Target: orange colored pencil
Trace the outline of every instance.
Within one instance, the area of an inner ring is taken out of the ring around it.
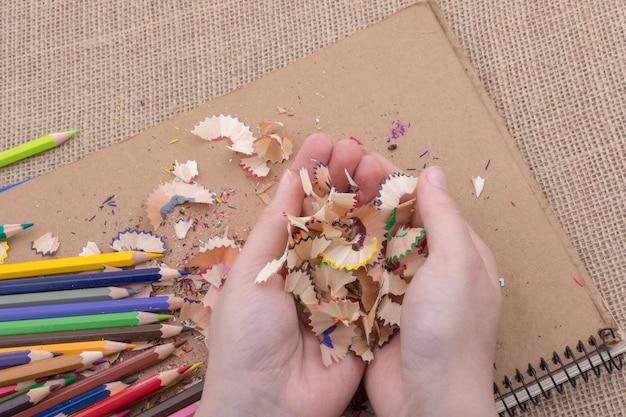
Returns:
[[[90,364],[104,356],[102,352],[96,351],[86,351],[81,353],[65,355],[28,364],[0,370],[0,386],[7,385],[40,377],[53,375],[78,369]]]
[[[106,416],[156,392],[169,386],[174,384],[182,379],[184,374],[195,365],[188,365],[171,370],[157,373],[142,381],[136,383],[122,392],[105,399],[72,415],[72,417],[101,417]]]

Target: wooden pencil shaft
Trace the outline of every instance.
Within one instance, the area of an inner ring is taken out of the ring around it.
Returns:
[[[8,308],[0,310],[0,322],[12,320],[25,320],[64,317],[75,316],[139,311],[146,312],[157,312],[178,310],[184,301],[182,298],[167,296],[157,296],[153,297],[148,297],[124,299],[81,302],[47,305],[31,306]]]
[[[4,336],[0,336],[0,349],[17,346],[22,346],[42,344],[63,343],[86,341],[98,341],[103,339],[121,342],[141,341],[168,338],[173,337],[193,329],[191,328],[166,324],[158,323],[136,326],[131,326],[97,329],[76,330],[47,333]]]
[[[2,313],[1,309],[56,304],[75,303],[118,299],[130,296],[136,291],[115,287],[101,287],[97,288],[91,288],[71,290],[36,292],[28,294],[0,295],[0,313]]]
[[[66,290],[87,288],[117,286],[131,284],[146,282],[155,282],[178,277],[186,273],[168,268],[141,268],[136,269],[117,271],[76,274],[65,274],[32,278],[9,279],[4,281],[0,287],[0,295],[31,293],[33,292]]]
[[[57,357],[11,368],[0,370],[0,385],[6,385],[31,379],[39,377],[48,376],[76,370],[94,361],[103,357],[102,352],[86,351],[79,354],[64,355]]]
[[[63,317],[44,319],[23,320],[0,322],[0,335],[12,335],[53,332],[59,331],[72,330],[104,328],[123,326],[134,326],[142,324],[148,324],[171,318],[173,316],[161,314],[137,312],[132,312],[128,313],[116,313]]]
[[[98,270],[102,270],[106,265],[116,267],[127,267],[162,256],[161,254],[132,251],[126,251],[94,255],[52,259],[0,265],[0,280],[60,274]]]
[[[79,381],[54,393],[43,401],[32,408],[17,415],[14,417],[32,417],[36,414],[69,400],[102,384],[121,379],[141,371],[164,360],[176,351],[176,346],[172,343],[167,343],[138,354],[122,362],[120,362],[107,369]]]

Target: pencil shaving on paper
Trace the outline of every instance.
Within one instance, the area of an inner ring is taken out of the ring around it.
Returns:
[[[147,232],[135,230],[126,230],[119,233],[112,241],[110,245],[111,248],[119,252],[126,251],[141,251],[155,253],[166,253],[167,251],[165,241],[160,237],[150,232]]]
[[[31,242],[31,248],[38,254],[44,256],[49,256],[54,254],[58,250],[60,243],[58,236],[53,236],[51,232],[48,232],[41,236],[36,240]]]
[[[247,156],[239,159],[239,165],[251,175],[256,178],[265,178],[270,172],[269,164],[287,161],[293,152],[293,139],[282,123],[273,121],[263,121],[259,123],[259,136],[255,138],[250,128],[232,116],[221,115],[205,118],[190,132],[206,140],[213,141],[228,137],[230,145],[229,149]]]
[[[160,185],[148,196],[146,205],[149,219],[155,230],[166,220],[168,214],[172,212],[176,206],[187,202],[194,203],[213,204],[215,201],[215,194],[196,183],[190,184],[175,180]]]
[[[371,202],[361,204],[361,195],[356,184],[350,187],[357,190],[351,193],[340,193],[334,187],[326,165],[318,164],[314,169],[313,181],[305,170],[300,171],[305,196],[302,216],[288,216],[288,244],[282,256],[266,265],[256,278],[256,283],[261,284],[280,275],[285,277],[285,291],[292,293],[303,311],[308,316],[311,330],[319,338],[322,360],[326,367],[344,358],[350,350],[366,361],[374,359],[374,348],[382,346],[399,330],[400,315],[403,295],[412,276],[422,263],[427,252],[424,229],[409,226],[417,178],[398,173],[391,174],[381,182],[377,195]]]

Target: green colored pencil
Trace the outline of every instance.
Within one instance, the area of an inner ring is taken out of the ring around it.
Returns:
[[[0,225],[0,241],[6,240],[10,237],[22,231],[23,230],[33,226],[33,223],[26,223],[22,224],[10,224]]]
[[[77,316],[52,318],[0,322],[0,336],[27,334],[89,329],[106,328],[128,326],[135,326],[159,322],[173,317],[172,315],[141,312],[125,312],[121,313],[100,314]]]
[[[64,132],[54,133],[35,139],[2,152],[0,152],[0,167],[2,167],[53,148],[63,143],[76,134],[81,131],[77,129]]]

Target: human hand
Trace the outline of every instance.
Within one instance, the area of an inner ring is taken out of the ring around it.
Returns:
[[[365,385],[368,396],[377,416],[496,416],[492,389],[493,365],[501,305],[501,297],[495,260],[493,254],[462,217],[458,208],[447,192],[445,179],[440,168],[427,168],[419,177],[417,192],[417,209],[412,220],[412,225],[425,227],[428,244],[428,257],[409,285],[403,300],[400,326],[401,330],[389,343],[375,353],[375,358],[367,367]],[[393,169],[387,163],[387,170]]]
[[[351,355],[327,368],[322,364],[318,339],[311,331],[306,320],[299,320],[297,308],[293,295],[284,291],[284,280],[279,277],[272,277],[262,286],[255,284],[255,277],[266,264],[282,255],[287,241],[287,221],[284,214],[300,215],[304,196],[298,169],[305,166],[310,171],[317,161],[327,163],[336,188],[347,190],[348,184],[344,169],[361,185],[364,198],[373,198],[383,174],[380,168],[355,140],[339,141],[334,147],[327,135],[314,134],[305,141],[292,166],[283,176],[271,204],[264,210],[231,270],[213,310],[209,328],[209,355],[202,399],[197,415],[242,416],[296,416],[301,415],[324,416],[340,415],[345,409],[360,383],[365,367],[361,359]]]

